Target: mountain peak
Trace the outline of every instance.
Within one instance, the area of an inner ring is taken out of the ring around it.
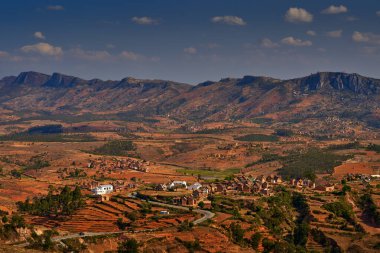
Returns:
[[[346,90],[351,91],[356,93],[367,94],[377,94],[380,90],[380,80],[366,77],[360,75],[355,73],[350,74],[341,72],[319,72],[305,77],[291,80],[297,82],[303,90],[319,90],[323,89]]]
[[[27,71],[29,72],[22,72],[18,75],[14,81],[15,84],[22,84],[37,85],[43,83],[47,81],[49,77],[50,76],[42,73],[31,71]]]
[[[81,79],[76,77],[64,75],[59,73],[53,73],[49,80],[47,80],[44,84],[44,86],[51,87],[71,87],[77,84],[84,82],[85,81]]]

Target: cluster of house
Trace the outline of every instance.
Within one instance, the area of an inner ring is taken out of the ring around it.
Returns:
[[[344,179],[348,181],[360,181],[369,182],[374,179],[380,179],[380,174],[371,174],[373,175],[365,174],[361,174],[355,173],[357,174],[348,173],[348,174],[344,176]]]
[[[179,188],[184,188],[192,192],[190,194],[181,197],[177,197],[172,200],[176,204],[187,206],[193,206],[197,205],[201,201],[207,204],[208,200],[207,202],[206,197],[212,194],[243,193],[260,193],[264,195],[271,195],[271,186],[274,185],[280,184],[283,182],[280,176],[260,176],[256,178],[251,177],[241,176],[236,177],[231,180],[227,180],[215,183],[210,183],[200,184],[198,181],[188,187],[186,181],[174,181],[167,184],[160,184],[156,186],[156,190],[160,191],[164,191],[171,190]]]
[[[179,197],[173,199],[173,203],[186,206],[193,206],[197,205],[200,201],[207,202],[205,200],[208,196],[210,193],[208,186],[204,186],[198,182],[195,182],[195,183],[187,187],[187,190],[191,190],[192,192],[190,195]]]
[[[303,179],[299,178],[301,179],[291,179],[290,181],[290,185],[295,186],[297,188],[308,188],[315,189],[316,187],[316,185],[314,181],[307,179]]]
[[[125,169],[130,169],[143,172],[148,172],[150,164],[149,162],[142,160],[135,159],[129,158],[120,159],[116,158],[111,159],[105,159],[104,157],[89,161],[88,165],[87,166],[88,168],[92,168],[104,170]]]
[[[296,188],[300,190],[303,189],[312,189],[318,191],[331,192],[335,190],[334,185],[327,182],[316,185],[314,181],[307,179],[292,179],[288,182],[284,182],[280,176],[274,175],[269,175],[267,176],[261,175],[257,177],[243,175],[235,177],[231,180],[226,180],[214,183],[204,183],[203,185],[197,182],[192,185],[188,186],[185,181],[174,181],[167,184],[160,184],[156,186],[156,190],[161,191],[166,191],[181,188],[193,191],[189,195],[173,198],[173,203],[186,206],[192,206],[196,205],[201,201],[205,202],[205,199],[212,194],[247,193],[256,193],[268,196],[272,195],[272,191],[275,186],[285,184]]]
[[[325,181],[319,181],[317,185],[314,181],[307,179],[291,179],[290,181],[290,185],[295,187],[298,189],[303,189],[308,188],[316,191],[329,192],[333,192],[335,189],[335,185]]]
[[[208,185],[211,193],[222,193],[224,194],[237,192],[244,193],[260,193],[264,195],[271,195],[271,190],[274,185],[278,185],[283,183],[281,176],[271,175],[267,176],[261,175],[256,178],[252,176],[239,176],[235,177],[231,180],[227,180],[220,182],[216,183],[212,183]]]

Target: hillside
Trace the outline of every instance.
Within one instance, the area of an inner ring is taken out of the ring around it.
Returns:
[[[142,80],[131,78],[125,78],[119,81],[86,80],[56,73],[50,75],[34,72],[24,72],[17,76],[6,77],[0,80],[0,108],[3,122],[23,118],[52,115],[56,118],[62,115],[103,114],[115,114],[133,117],[138,116],[169,116],[178,119],[197,121],[235,120],[239,119],[268,118],[275,121],[296,123],[309,119],[318,119],[330,117],[359,121],[368,126],[378,128],[380,120],[380,80],[353,74],[326,72],[319,73],[304,77],[288,80],[281,80],[265,77],[246,76],[242,78],[226,78],[216,82],[209,81],[193,86],[169,81],[155,80]]]

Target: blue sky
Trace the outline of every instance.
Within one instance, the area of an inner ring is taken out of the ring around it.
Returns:
[[[240,77],[244,75],[265,75],[280,78],[290,78],[307,75],[319,71],[337,71],[354,72],[373,77],[380,77],[380,0],[349,0],[345,1],[311,0],[176,0],[78,0],[44,1],[5,0],[1,2],[0,15],[0,76],[15,75],[22,71],[31,70],[47,73],[58,72],[86,78],[119,79],[128,76],[140,78],[163,79],[185,82],[193,84],[207,80],[218,80],[224,77]]]

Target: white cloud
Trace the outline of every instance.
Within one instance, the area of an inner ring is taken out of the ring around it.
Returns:
[[[332,5],[322,11],[321,13],[326,14],[339,14],[348,12],[348,8],[346,6],[342,5],[338,6]]]
[[[64,7],[62,5],[50,5],[45,8],[48,10],[56,11],[60,11],[64,10]]]
[[[0,51],[0,58],[5,58],[9,56],[9,53],[5,51]]]
[[[155,25],[159,23],[158,20],[152,19],[154,18],[143,16],[145,17],[134,17],[131,19],[132,21],[133,22],[140,25]]]
[[[32,45],[28,45],[21,47],[21,51],[25,52],[26,53],[37,53],[42,55],[51,56],[61,56],[63,53],[63,51],[61,47],[56,47],[47,43],[39,43]]]
[[[110,59],[112,57],[111,54],[106,51],[90,51],[84,50],[80,48],[70,49],[70,54],[75,57],[81,59],[92,61],[98,61]]]
[[[285,20],[292,23],[308,22],[312,22],[313,20],[313,15],[304,9],[302,8],[298,8],[292,7],[294,8],[289,8],[285,15]]]
[[[41,32],[38,31],[34,33],[34,37],[38,39],[42,39],[42,40],[46,39],[45,35]]]
[[[276,43],[267,38],[263,38],[265,39],[262,39],[260,43],[261,47],[268,48],[274,48],[279,47],[278,43]]]
[[[355,31],[352,36],[353,41],[360,43],[378,44],[380,45],[380,35],[372,33],[363,33],[356,31]]]
[[[308,30],[306,33],[307,35],[311,36],[315,36],[318,34],[316,32],[312,30]]]
[[[312,42],[308,40],[303,41],[303,40],[295,38],[290,36],[291,37],[288,37],[284,38],[280,41],[284,44],[292,46],[303,47],[308,46],[312,46]]]
[[[125,60],[132,61],[144,61],[155,62],[159,62],[160,60],[160,58],[158,57],[149,57],[130,51],[122,51],[119,56],[120,56],[120,58]]]
[[[241,17],[233,16],[216,16],[211,19],[211,21],[214,23],[220,23],[224,24],[231,25],[243,26],[247,24]]]
[[[377,10],[376,15],[380,17],[380,11],[378,11]]]
[[[144,58],[143,56],[131,51],[125,51],[121,52],[120,56],[124,59],[132,61],[136,61],[141,60]]]
[[[197,53],[197,49],[194,47],[187,47],[189,48],[184,48],[184,52],[188,54],[196,54]]]
[[[336,30],[334,31],[330,31],[326,33],[327,36],[333,38],[340,38],[342,35],[343,31],[341,30]]]

